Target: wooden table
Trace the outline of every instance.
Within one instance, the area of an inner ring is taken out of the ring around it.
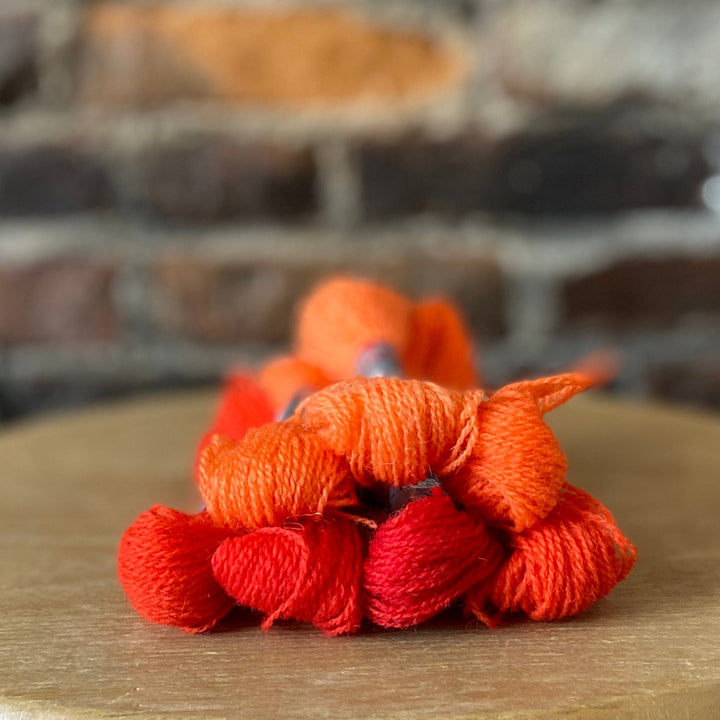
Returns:
[[[396,632],[369,632],[353,637],[327,638],[311,627],[283,624],[264,634],[255,624],[239,623],[225,632],[195,636],[144,622],[128,605],[115,578],[115,553],[120,532],[143,510],[156,502],[192,511],[198,501],[188,475],[194,444],[211,411],[212,396],[197,393],[128,402],[9,427],[0,434],[0,718],[301,718],[719,718],[720,709],[720,421],[710,416],[581,397],[550,417],[570,459],[569,479],[604,500],[639,550],[639,561],[630,578],[591,610],[570,621],[548,624],[522,622],[491,630],[460,620]]]

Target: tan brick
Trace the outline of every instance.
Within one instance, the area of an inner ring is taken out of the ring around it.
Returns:
[[[198,2],[183,4],[161,3],[146,4],[107,1],[93,4],[86,12],[83,33],[81,94],[88,102],[152,106],[174,99],[196,98],[245,104],[294,105],[337,103],[355,100],[389,100],[421,97],[443,91],[457,83],[463,75],[463,60],[424,34],[382,28],[361,16],[327,8],[306,9],[212,8]]]

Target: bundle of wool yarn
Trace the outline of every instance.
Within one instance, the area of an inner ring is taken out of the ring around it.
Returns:
[[[479,389],[469,337],[457,309],[443,299],[414,301],[374,283],[342,277],[328,281],[315,290],[301,305],[292,355],[272,361],[256,374],[234,373],[228,379],[214,423],[200,443],[195,475],[206,509],[193,516],[158,505],[143,513],[121,537],[118,565],[120,581],[133,606],[145,619],[195,632],[210,630],[237,605],[261,612],[265,630],[279,619],[309,622],[330,635],[355,632],[365,619],[381,627],[404,628],[423,622],[455,604],[491,627],[519,613],[533,620],[557,620],[579,613],[607,594],[628,574],[637,556],[633,544],[620,532],[608,510],[584,491],[566,482],[566,458],[542,416],[601,379],[592,367],[551,377],[514,383],[492,393]]]

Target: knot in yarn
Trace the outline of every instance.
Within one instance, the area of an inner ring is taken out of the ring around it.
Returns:
[[[355,503],[355,493],[346,460],[331,451],[317,435],[307,432],[296,418],[281,422],[273,422],[251,430],[238,442],[217,435],[201,454],[199,466],[199,488],[209,514],[216,523],[234,530],[250,530],[269,525],[279,525],[289,518],[322,513],[327,509],[338,508]]]

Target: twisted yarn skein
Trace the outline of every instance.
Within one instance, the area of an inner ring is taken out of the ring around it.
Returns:
[[[474,587],[481,584],[491,576],[503,559],[503,548],[482,523],[457,509],[451,498],[437,487],[430,496],[413,501],[382,524],[373,536],[363,568],[363,580],[365,613],[372,622],[383,627],[410,627],[433,617]]]
[[[606,595],[629,573],[635,561],[636,549],[620,531],[608,510],[584,491],[566,484],[557,503],[545,521],[513,537],[511,557],[488,583],[481,583],[468,595],[466,604],[469,611],[487,624],[496,625],[505,614],[521,612],[533,620],[557,620],[581,612]]]
[[[217,524],[235,530],[254,529],[270,525],[278,525],[290,518],[322,513],[326,510],[352,505],[355,501],[355,492],[345,460],[335,454],[316,436],[306,432],[296,418],[281,422],[270,423],[251,430],[237,443],[218,434],[200,456],[199,486],[209,514]]]
[[[266,614],[262,629],[268,629],[276,619],[294,619],[312,623],[329,635],[353,632],[359,628],[362,618],[360,587],[363,552],[359,531],[351,520],[337,516],[330,518],[309,518],[287,527],[266,527],[247,535],[227,539],[214,554],[212,560],[213,573],[218,582],[240,605],[258,610]]]
[[[211,628],[230,611],[235,604],[214,577],[211,565],[212,556],[228,535],[226,530],[215,525],[206,512],[193,516],[158,505],[143,513],[123,535],[119,549],[118,572],[121,584],[130,601],[140,614],[155,623],[177,626],[189,632],[201,632]]]

